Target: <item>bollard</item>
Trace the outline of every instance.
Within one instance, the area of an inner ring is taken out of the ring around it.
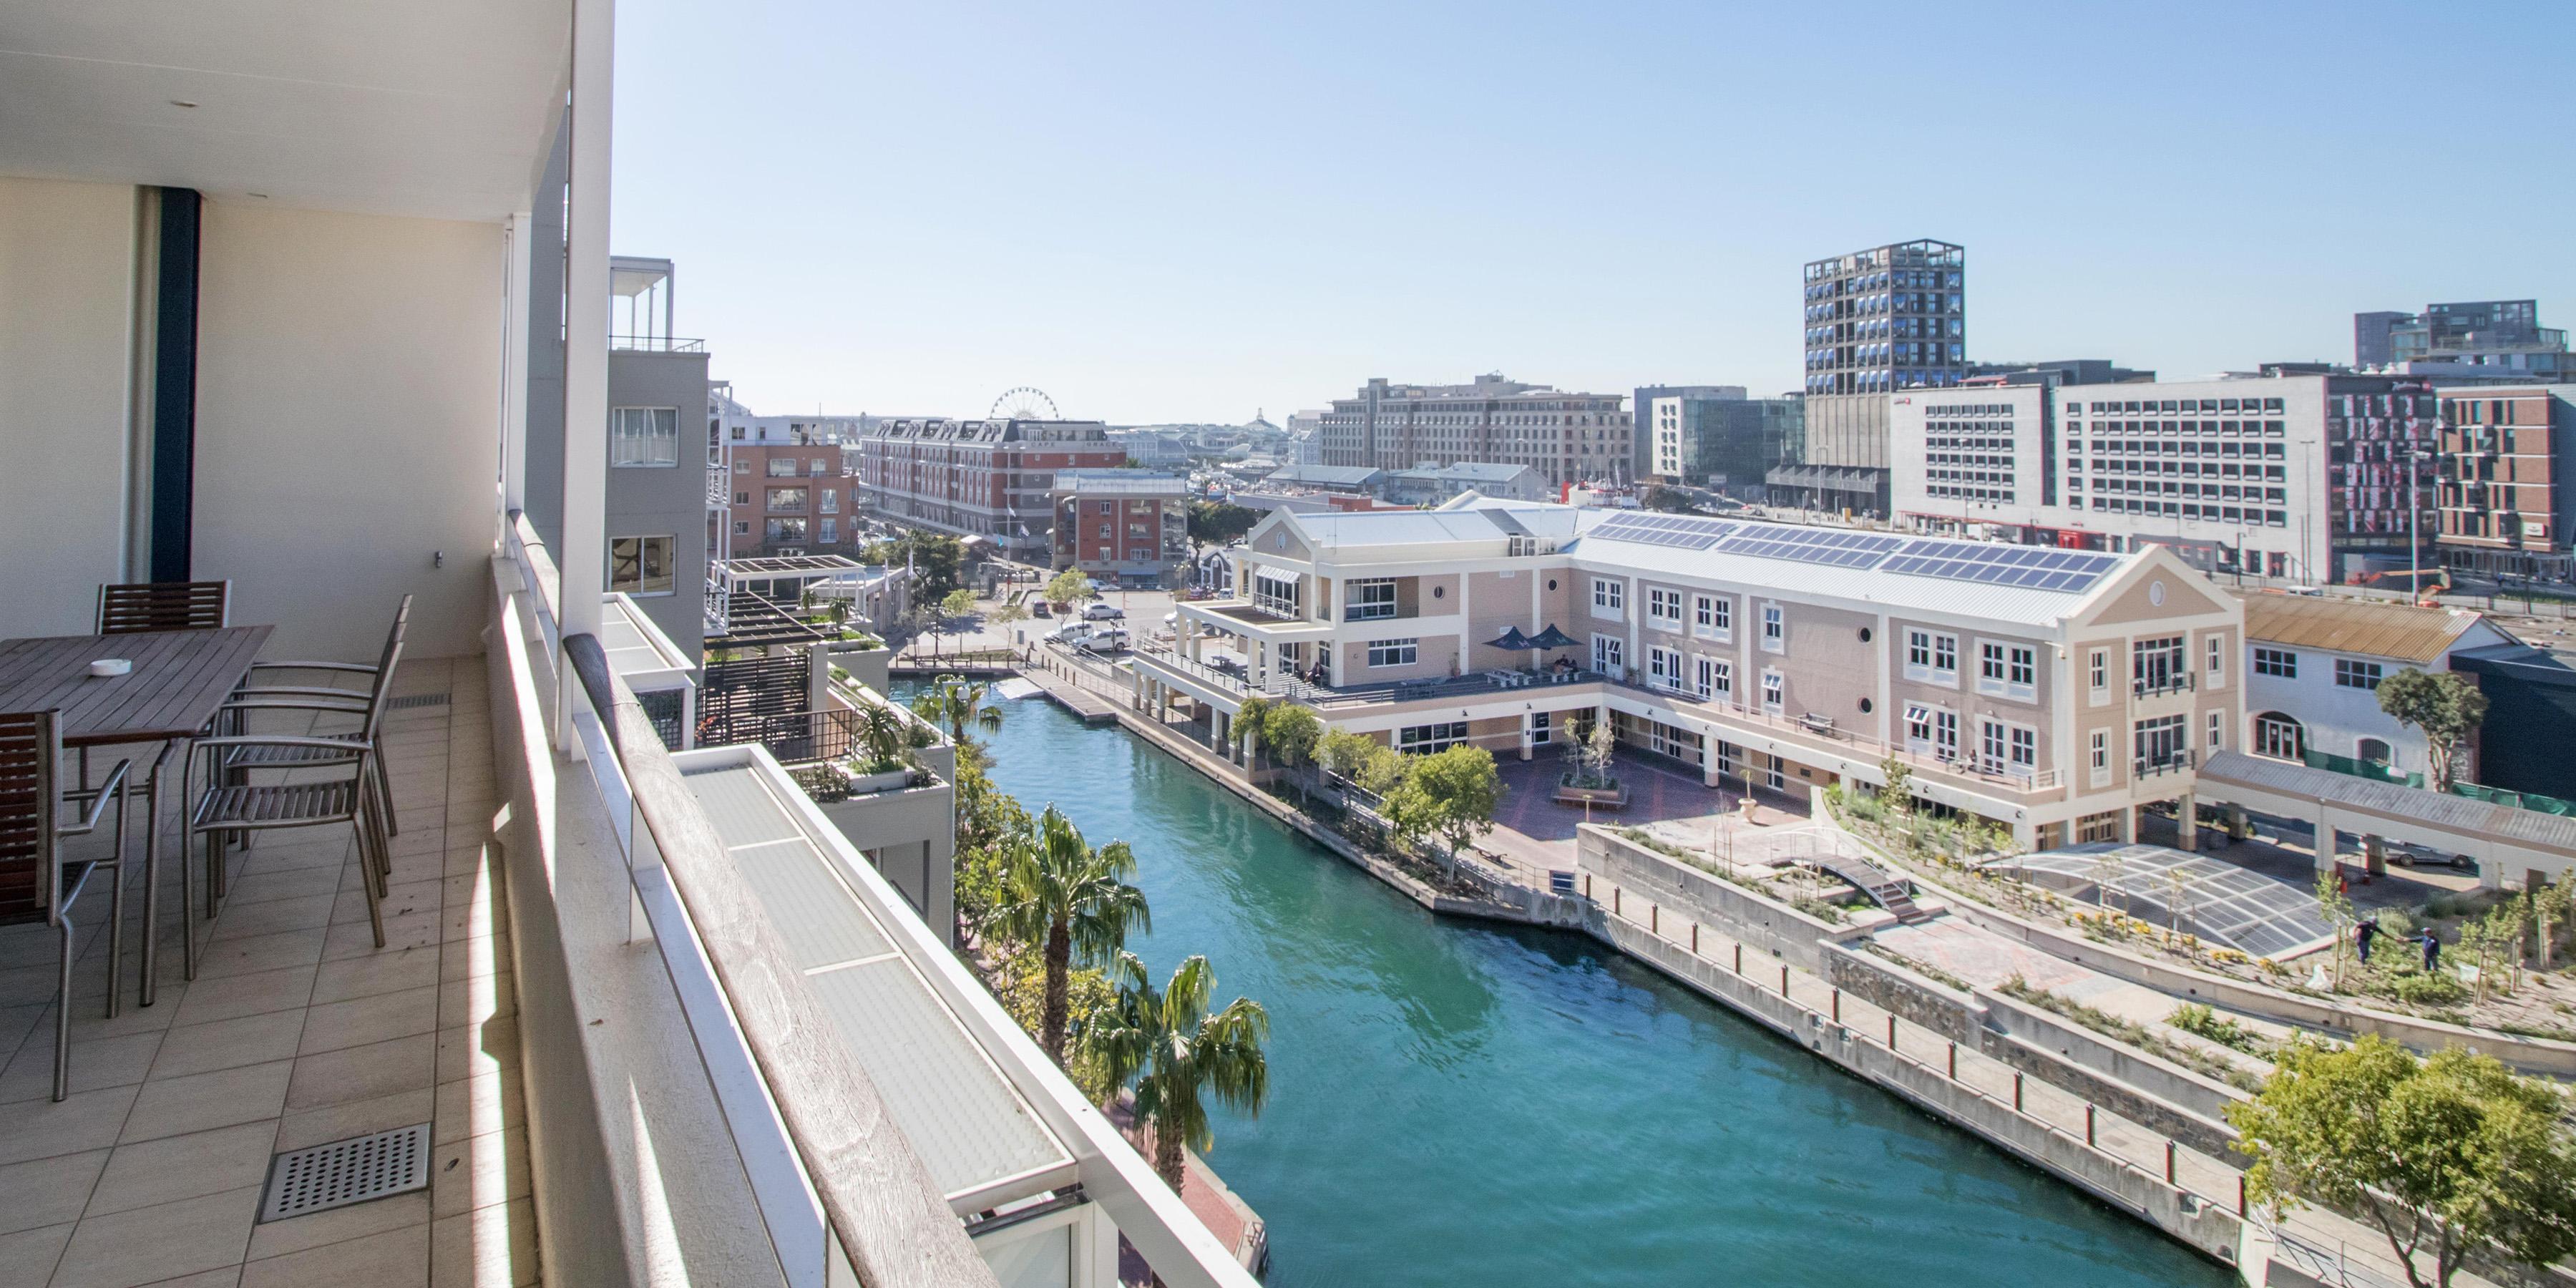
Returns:
[[[2244,1174],[2240,1173],[2237,1184],[2237,1200],[2236,1205],[2237,1215],[2242,1219],[2248,1215],[2247,1182]]]
[[[1588,872],[1583,875],[1583,896],[1587,899],[1592,898],[1592,875]]]
[[[1696,922],[1692,922],[1690,933],[1690,950],[1696,956],[1699,951],[1699,927]]]
[[[1830,1003],[1830,1012],[1832,1021],[1837,1024],[1841,1023],[1840,1006],[1841,995],[1839,988],[1835,988],[1831,990]]]
[[[2017,1112],[2021,1112],[2024,1107],[2024,1076],[2022,1072],[2016,1071],[2013,1076],[2013,1092],[2012,1107]]]
[[[1734,962],[1733,971],[1740,976],[1743,972],[1742,966],[1743,946],[1739,941],[1734,948]]]
[[[2096,1122],[2096,1107],[2092,1104],[2088,1103],[2085,1108],[2085,1142],[2088,1147],[2096,1147],[2097,1143]]]
[[[1898,1019],[1892,1012],[1887,1018],[1887,1044],[1892,1054],[1898,1050]]]
[[[1948,1042],[1947,1053],[1947,1075],[1950,1079],[1955,1081],[1958,1075],[1957,1068],[1957,1061],[1958,1049],[1957,1044],[1955,1040]]]
[[[1790,995],[1790,968],[1784,964],[1780,971],[1780,989],[1784,999]]]
[[[1650,904],[1650,933],[1659,934],[1659,904]]]
[[[2170,1186],[2177,1184],[2177,1143],[2169,1139],[2165,1146],[2165,1182]]]
[[[1614,914],[1619,913],[1621,908],[1621,897],[1624,889],[1620,887],[1614,887],[1613,895],[1614,893],[1613,908]]]

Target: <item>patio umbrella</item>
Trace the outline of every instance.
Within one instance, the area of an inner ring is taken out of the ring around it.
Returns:
[[[1529,639],[1515,626],[1507,629],[1503,635],[1495,640],[1485,642],[1485,646],[1510,651],[1526,651],[1535,647]]]
[[[1568,636],[1551,623],[1544,628],[1541,633],[1529,640],[1530,647],[1543,650],[1577,647],[1580,641]]]

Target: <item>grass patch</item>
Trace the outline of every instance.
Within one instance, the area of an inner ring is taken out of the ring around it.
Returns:
[[[1865,950],[1962,993],[1973,993],[1973,986],[1965,979],[1940,968],[1902,955],[1872,940],[1864,945]]]
[[[2258,1058],[2270,1059],[2272,1045],[2253,1029],[2219,1013],[2207,1004],[2193,1003],[2181,1006],[2165,1021],[2172,1026]]]

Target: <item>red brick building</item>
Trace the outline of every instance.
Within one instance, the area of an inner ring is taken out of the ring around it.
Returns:
[[[2561,484],[2571,444],[2576,444],[2576,386],[2455,388],[2440,393],[2441,433],[2435,494],[2425,500],[2439,511],[2438,545],[2446,566],[2463,571],[2560,580],[2576,575],[2569,526],[2576,500]]]
[[[729,544],[710,548],[727,549],[734,557],[850,553],[857,539],[855,480],[849,475],[841,444],[816,440],[803,441],[782,434],[777,441],[749,440],[726,443],[722,451],[718,485],[731,493],[723,521],[730,523]]]
[[[1182,479],[1134,470],[1063,470],[1056,473],[1051,566],[1060,569],[1071,567],[1100,578],[1157,579],[1188,562],[1187,520],[1188,486]]]
[[[990,420],[902,419],[885,421],[863,431],[856,443],[856,484],[875,513],[895,521],[965,536],[988,536],[1007,557],[1031,563],[1047,563],[1052,555],[1055,476],[1059,470],[1112,468],[1125,464],[1126,449],[1108,440],[1103,422],[1022,419]]]

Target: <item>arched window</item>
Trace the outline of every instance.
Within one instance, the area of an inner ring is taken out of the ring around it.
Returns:
[[[2266,712],[2256,716],[2253,723],[2254,734],[2253,749],[2257,754],[2278,759],[2299,761],[2304,759],[2304,729],[2297,720],[2277,712]]]
[[[2393,765],[2393,750],[2390,744],[2383,740],[2375,738],[2361,738],[2357,746],[2357,759],[2364,763],[2385,767]]]

